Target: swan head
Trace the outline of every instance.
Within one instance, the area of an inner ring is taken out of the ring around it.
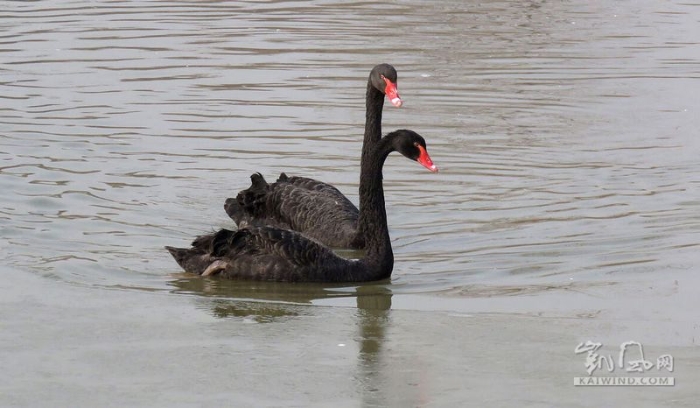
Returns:
[[[398,93],[397,77],[397,73],[394,67],[388,64],[379,64],[373,68],[370,74],[370,81],[375,88],[386,95],[387,99],[396,107],[402,107],[402,101]]]
[[[433,162],[427,150],[425,139],[417,133],[411,130],[402,129],[391,133],[384,137],[388,138],[392,142],[394,149],[406,157],[417,162],[432,172],[438,172],[438,168]]]

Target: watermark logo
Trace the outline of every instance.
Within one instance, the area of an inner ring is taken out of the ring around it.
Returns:
[[[620,344],[616,360],[612,354],[603,355],[599,352],[603,345],[603,343],[588,341],[578,344],[574,350],[575,354],[585,354],[585,366],[588,377],[574,377],[574,386],[675,386],[675,377],[647,376],[643,375],[627,376],[593,376],[596,370],[605,370],[609,373],[615,372],[616,367],[628,373],[657,373],[663,370],[674,372],[674,358],[669,354],[659,355],[655,362],[645,358],[643,347],[641,343],[636,341],[627,341]]]

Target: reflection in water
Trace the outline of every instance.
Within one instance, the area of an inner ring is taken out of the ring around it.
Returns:
[[[339,298],[356,298],[357,307],[362,310],[390,310],[392,293],[385,282],[374,282],[357,286],[348,286],[346,284],[308,283],[294,283],[258,281],[242,281],[212,278],[206,278],[185,274],[179,278],[171,281],[167,284],[173,288],[172,293],[194,294],[208,298],[218,298],[216,305],[221,306],[229,299],[232,305],[241,302],[266,302],[270,303],[297,305],[311,304],[316,300]],[[237,312],[231,315],[238,316],[243,315]],[[262,309],[261,314],[267,312]]]
[[[364,286],[347,286],[347,284],[301,283],[295,283],[259,281],[245,281],[211,278],[202,278],[196,275],[182,274],[182,278],[170,281],[168,286],[175,287],[174,293],[196,294],[207,297],[218,297],[236,299],[247,299],[260,301],[285,302],[300,304],[310,304],[313,300],[340,297],[352,297],[357,296],[358,290]],[[366,287],[375,287],[376,283],[371,283]]]
[[[231,300],[217,299],[212,302],[211,307],[214,316],[220,318],[236,317],[246,319],[251,319],[258,323],[268,323],[277,321],[282,318],[298,316],[300,314],[289,305],[285,305],[276,303],[260,302],[233,301]]]
[[[265,323],[277,321],[281,318],[304,315],[304,308],[298,305],[309,304],[314,300],[335,297],[349,297],[354,295],[350,292],[328,291],[332,286],[311,283],[299,284],[294,284],[275,282],[265,282],[241,281],[211,278],[205,278],[183,274],[184,277],[169,282],[175,293],[194,294],[208,298],[217,298],[212,301],[196,302],[205,308],[211,309],[214,316],[221,318],[234,317],[252,320],[259,323]]]
[[[386,397],[382,392],[381,384],[391,377],[387,372],[392,366],[383,363],[385,335],[391,324],[390,316],[392,292],[385,284],[370,284],[353,287],[323,284],[295,284],[272,282],[249,282],[195,277],[189,278],[185,277],[168,283],[179,293],[197,294],[214,300],[203,302],[215,317],[222,318],[234,317],[261,323],[279,322],[308,314],[303,305],[318,299],[342,297],[356,299],[357,337],[358,347],[356,382],[365,406],[380,406]]]
[[[358,328],[360,332],[359,341],[360,342],[357,373],[355,377],[362,396],[364,407],[380,406],[387,401],[386,395],[382,395],[382,390],[386,391],[386,387],[382,385],[388,375],[385,371],[391,369],[391,365],[383,364],[385,357],[383,356],[385,335],[390,325],[391,291],[387,288],[382,288],[387,294],[372,293],[364,294],[364,287],[358,289],[357,307]]]
[[[468,326],[464,318],[433,320],[440,313],[402,312],[397,308],[425,310],[521,310],[524,303],[550,314],[596,310],[596,296],[616,298],[614,281],[665,280],[698,268],[700,112],[696,87],[700,77],[699,6],[684,0],[626,0],[599,2],[533,0],[357,2],[321,1],[127,1],[4,1],[0,10],[0,191],[0,248],[4,270],[27,269],[92,294],[84,315],[114,312],[98,300],[102,288],[170,290],[177,301],[168,314],[193,304],[207,313],[205,321],[172,326],[170,314],[137,321],[132,334],[116,332],[107,345],[97,330],[88,347],[65,346],[62,356],[50,335],[46,354],[71,383],[94,393],[94,378],[108,395],[139,397],[151,385],[192,380],[171,367],[200,367],[201,395],[185,386],[130,405],[226,405],[216,391],[235,388],[233,400],[273,383],[304,407],[342,389],[348,406],[424,406],[443,392],[447,398],[434,406],[458,406],[482,393],[499,399],[499,391],[533,390],[533,377],[556,385],[561,369],[541,352],[573,356],[551,342],[576,336],[577,320],[567,316],[556,331],[530,321],[499,331],[510,318]],[[391,283],[344,287],[235,282],[170,275],[179,270],[162,246],[222,227],[233,227],[222,209],[225,198],[248,186],[252,171],[273,179],[282,171],[322,179],[356,200],[367,71],[381,61],[396,65],[404,106],[384,113],[384,131],[409,127],[424,135],[441,170],[439,177],[422,174],[404,160],[390,157],[385,168],[387,212],[396,262]],[[46,375],[25,377],[24,362],[16,359],[5,375],[39,398],[56,388],[43,360],[35,365]],[[133,342],[139,337],[151,337],[152,327],[186,331],[173,346],[160,341]],[[72,327],[42,308],[58,336],[92,327],[81,315]],[[136,377],[122,361],[130,356],[146,365],[138,388],[123,388]],[[528,400],[533,406],[553,395],[569,394],[569,405],[583,405],[570,386]],[[250,368],[249,383],[230,383],[233,368]],[[287,399],[264,404],[265,388],[248,405],[282,406]],[[351,385],[345,372],[326,382],[341,364],[355,375]],[[160,308],[160,297],[143,292],[149,306]],[[270,355],[267,363],[248,359],[248,352]],[[503,395],[500,406],[514,406],[522,402]],[[164,348],[167,364],[150,364]],[[202,366],[172,358],[192,355]],[[112,382],[111,368],[129,370]],[[632,299],[647,301],[647,293],[636,289]],[[652,334],[654,323],[631,330]],[[299,366],[320,359],[324,369]],[[117,356],[113,365],[101,363],[108,353]],[[43,355],[11,352],[13,359]],[[223,348],[245,346],[236,353],[221,352]],[[290,357],[294,364],[280,364],[278,356]],[[330,341],[321,336],[348,330]],[[324,348],[298,352],[310,343]],[[661,315],[650,311],[642,319],[658,319]]]

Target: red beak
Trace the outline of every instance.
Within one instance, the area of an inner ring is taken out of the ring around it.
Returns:
[[[432,172],[438,172],[438,168],[432,161],[426,149],[422,146],[418,144],[418,148],[420,153],[416,161],[425,167]]]
[[[382,76],[382,78],[386,84],[385,90],[385,94],[392,104],[396,107],[402,107],[402,101],[398,94],[397,84]]]

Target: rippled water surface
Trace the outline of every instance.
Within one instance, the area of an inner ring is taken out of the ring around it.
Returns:
[[[257,170],[272,181],[282,171],[334,183],[356,203],[366,78],[373,65],[387,61],[397,68],[404,107],[397,109],[385,103],[383,131],[407,127],[422,134],[441,173],[433,174],[395,154],[387,162],[384,173],[389,222],[396,260],[392,279],[366,290],[393,293],[394,307],[432,311],[455,299],[536,294],[561,288],[577,290],[697,271],[700,265],[700,137],[700,3],[677,1],[560,2],[556,1],[307,1],[7,1],[0,9],[0,171],[0,245],[5,273],[27,272],[56,283],[94,289],[117,288],[288,302],[359,306],[354,288],[243,284],[198,279],[181,273],[163,245],[186,246],[194,235],[233,225],[223,210],[224,200],[249,185],[249,175]]]
[[[699,8],[685,3],[619,2],[603,5],[550,2],[406,2],[391,4],[368,2],[8,2],[1,12],[2,96],[0,150],[0,181],[6,194],[0,206],[3,250],[7,265],[81,284],[166,288],[178,268],[161,246],[186,244],[193,235],[231,224],[222,209],[223,200],[248,185],[248,175],[257,170],[272,180],[280,171],[319,178],[334,184],[356,201],[366,76],[371,66],[384,60],[397,66],[405,108],[385,107],[384,129],[411,128],[424,135],[442,172],[435,176],[398,157],[391,157],[385,169],[390,226],[397,258],[391,287],[400,292],[440,291],[470,285],[507,285],[610,279],[611,274],[666,273],[696,265],[700,230],[697,159],[700,118],[696,88],[700,77]]]

